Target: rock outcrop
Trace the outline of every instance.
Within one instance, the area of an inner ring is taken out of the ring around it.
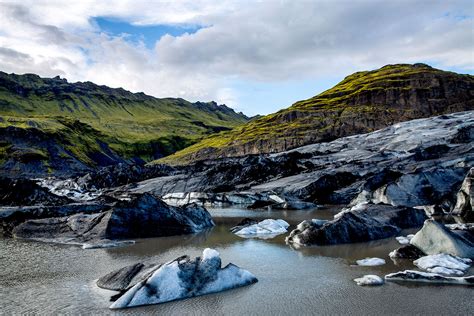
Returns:
[[[421,257],[426,255],[425,253],[416,247],[412,245],[409,244],[398,248],[393,251],[389,253],[389,257],[396,260],[397,259],[417,259]]]
[[[463,182],[459,191],[457,195],[456,204],[452,212],[453,215],[458,215],[463,217],[470,221],[474,221],[474,213],[473,209],[474,205],[474,168],[471,168]]]
[[[298,227],[290,233],[289,237],[286,239],[288,243],[298,245],[322,245],[361,242],[391,237],[399,233],[401,229],[421,226],[426,217],[423,211],[417,209],[405,207],[396,207],[388,205],[379,205],[369,204],[359,206],[350,210],[343,211],[335,216],[334,220],[325,223],[321,225],[321,223],[307,222],[307,225]]]
[[[375,132],[337,139],[331,142],[314,144],[275,154],[209,160],[178,168],[171,174],[150,179],[120,188],[140,193],[149,192],[181,204],[190,201],[231,204],[244,202],[251,204],[258,200],[270,201],[269,197],[274,195],[285,201],[281,205],[315,206],[314,204],[358,204],[362,202],[387,203],[395,205],[434,208],[442,213],[451,211],[456,203],[456,195],[467,173],[474,164],[474,133],[466,132],[474,129],[474,111],[470,111],[404,122]]]
[[[81,213],[65,217],[58,217],[32,220],[28,220],[13,229],[13,235],[18,238],[32,239],[41,241],[72,244],[80,244],[87,248],[104,245],[110,245],[110,240],[118,240],[128,238],[141,238],[187,234],[199,232],[214,225],[211,216],[203,207],[192,204],[182,207],[173,207],[150,195],[146,194],[133,196],[129,201],[120,201],[108,211],[94,214],[85,214]]]
[[[74,201],[64,196],[59,196],[50,192],[49,190],[39,185],[36,180],[20,179],[13,179],[0,177],[0,206],[21,206],[44,205],[51,205],[49,206],[69,204]]]
[[[317,142],[326,142],[342,137],[364,133],[384,128],[395,123],[420,118],[474,109],[474,77],[470,75],[462,75],[441,71],[424,64],[400,64],[384,66],[378,70],[358,72],[347,77],[334,87],[312,98],[297,102],[288,108],[252,121],[228,133],[211,137],[172,156],[164,161],[175,163],[190,162],[200,160],[279,152]],[[419,156],[424,160],[431,153],[425,152]]]
[[[410,243],[429,255],[433,255],[442,253],[451,254],[451,255],[466,258],[474,258],[474,243],[462,236],[448,229],[442,224],[430,219],[425,221],[422,229],[415,234]]]
[[[100,279],[97,284],[103,288],[122,291],[118,298],[109,308],[116,309],[145,305],[157,304],[180,299],[193,297],[227,290],[252,284],[257,282],[257,278],[251,273],[232,264],[222,268],[220,254],[215,250],[207,248],[203,252],[202,256],[192,260],[187,256],[183,256],[162,265],[158,264],[145,267],[141,263],[115,271]]]

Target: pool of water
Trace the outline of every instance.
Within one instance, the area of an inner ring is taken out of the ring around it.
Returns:
[[[321,209],[302,211],[260,211],[228,208],[210,210],[216,223],[214,228],[201,234],[137,240],[135,245],[119,248],[86,250],[76,247],[0,238],[0,314],[5,315],[25,313],[38,314],[78,313],[85,314],[99,314],[222,315],[278,315],[282,314],[375,315],[405,314],[474,315],[473,293],[472,288],[459,286],[388,283],[380,287],[361,287],[352,282],[354,278],[367,274],[381,275],[414,267],[411,261],[393,263],[387,254],[399,246],[394,238],[367,243],[294,249],[285,244],[283,235],[267,240],[241,238],[228,231],[244,217],[261,218],[283,218],[291,224],[290,230],[303,219],[317,218],[330,219],[339,209]],[[215,248],[220,252],[224,264],[231,262],[252,272],[260,280],[256,284],[238,289],[164,304],[114,311],[108,309],[110,296],[115,293],[99,289],[95,285],[95,280],[111,271],[136,262],[166,262],[184,254],[198,256],[205,247]],[[386,265],[375,267],[353,267],[355,260],[366,257],[380,257],[388,261]]]

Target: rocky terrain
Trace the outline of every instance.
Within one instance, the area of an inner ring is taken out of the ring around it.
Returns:
[[[464,195],[471,189],[469,172],[474,162],[474,111],[468,111],[424,119],[420,119],[397,124],[375,132],[342,138],[331,142],[309,145],[276,154],[253,155],[240,158],[226,158],[200,162],[184,167],[176,167],[165,175],[113,189],[141,193],[148,192],[162,197],[170,203],[200,202],[210,204],[252,204],[257,201],[276,208],[302,208],[316,204],[338,204],[383,203],[395,206],[418,207],[431,214],[457,213],[471,219],[472,213]]]
[[[259,153],[242,156],[214,158],[181,165],[131,163],[124,160],[102,168],[84,169],[82,174],[65,177],[40,177],[34,172],[34,176],[14,177],[8,175],[0,178],[0,225],[3,236],[44,242],[77,245],[85,249],[122,246],[134,243],[134,239],[199,233],[211,229],[216,224],[205,207],[234,206],[238,208],[276,210],[314,210],[321,206],[334,205],[339,211],[332,219],[308,218],[296,225],[277,218],[269,218],[259,221],[249,218],[229,226],[232,233],[243,238],[271,239],[285,233],[288,247],[295,248],[323,246],[364,242],[395,237],[402,246],[386,254],[394,261],[409,260],[420,270],[406,270],[388,274],[385,278],[369,273],[353,280],[360,285],[382,285],[386,281],[404,282],[409,281],[472,285],[471,267],[474,256],[473,202],[474,148],[474,112],[472,108],[471,77],[454,74],[444,74],[423,65],[402,66],[414,86],[427,79],[433,85],[423,93],[415,89],[420,104],[413,113],[405,110],[411,103],[413,89],[406,89],[406,104],[397,103],[398,109],[407,116],[392,116],[390,122],[405,121],[390,125],[387,117],[381,116],[381,129],[362,134],[363,129],[355,128],[323,139],[309,131],[308,142],[325,141],[297,147],[295,143],[281,147],[272,147],[268,151],[291,148],[277,153]],[[231,264],[222,268],[219,253],[207,248],[201,258],[180,257],[167,263],[137,263],[112,272],[100,279],[97,284],[103,288],[119,291],[110,307],[114,309],[158,303],[212,293],[254,283],[258,279],[249,272]],[[394,94],[398,101],[400,89],[404,84],[398,66],[379,70],[397,82]],[[379,100],[375,92],[365,94],[357,88],[350,99],[341,90],[339,96],[345,100]],[[341,86],[356,85],[353,81],[366,82],[367,77],[378,78],[379,72],[356,74],[347,78]],[[385,265],[386,261],[380,257],[356,260],[358,266]],[[406,121],[412,117],[427,116],[455,109],[464,111]],[[17,170],[36,170],[32,159]],[[371,126],[365,121],[351,121],[352,126]],[[401,237],[404,229],[418,229],[416,233]],[[360,107],[362,102],[342,107]],[[453,88],[455,93],[446,101]],[[319,102],[324,94],[312,101]]]
[[[323,204],[348,205],[334,222],[310,221],[291,233],[289,241],[298,240],[297,244],[327,244],[365,241],[393,236],[404,228],[421,226],[426,216],[455,215],[464,221],[472,221],[473,215],[470,199],[472,170],[474,159],[474,111],[469,111],[400,123],[375,132],[342,138],[331,142],[308,145],[285,152],[205,161],[182,167],[172,167],[156,165],[139,169],[120,165],[72,179],[15,180],[1,195],[5,207],[0,210],[4,234],[25,238],[61,240],[68,238],[83,244],[90,238],[81,231],[86,230],[94,241],[96,235],[105,240],[138,237],[131,232],[141,231],[141,237],[193,232],[192,226],[181,219],[181,213],[191,216],[189,220],[203,229],[213,224],[205,210],[196,205],[189,208],[188,203],[203,205],[237,205],[251,208],[302,209]],[[155,229],[144,227],[141,221],[153,223],[154,209],[163,209],[164,214],[174,214],[172,221],[159,230],[160,214],[156,219]],[[107,219],[111,216],[125,217],[115,226]],[[170,204],[183,206],[179,212],[158,199]],[[69,229],[71,222],[81,222],[77,229]],[[115,234],[110,233],[122,224],[124,229]],[[76,213],[100,215],[82,215],[75,217]],[[175,222],[179,228],[175,232],[173,227]],[[98,233],[91,227],[100,227]],[[195,212],[201,214],[194,219]]]
[[[470,75],[463,75],[436,69],[424,64],[397,64],[385,66],[377,70],[358,72],[348,76],[334,87],[309,99],[297,102],[290,107],[252,121],[233,130],[209,137],[198,143],[160,161],[175,164],[191,163],[200,160],[279,152],[313,143],[330,141],[342,137],[374,131],[400,122],[461,111],[474,110],[474,77]]]

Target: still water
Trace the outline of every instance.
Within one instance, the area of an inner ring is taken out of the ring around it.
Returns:
[[[456,315],[474,315],[473,288],[458,286],[423,285],[388,283],[380,287],[359,287],[352,280],[365,274],[376,274],[380,275],[414,267],[410,261],[395,263],[389,259],[388,253],[399,246],[394,238],[368,243],[297,249],[293,249],[285,244],[283,235],[270,240],[244,239],[230,233],[229,229],[245,217],[264,218],[282,218],[291,224],[290,229],[303,220],[313,218],[330,219],[337,210],[329,209],[302,211],[254,211],[230,208],[210,210],[217,226],[207,232],[194,235],[137,240],[137,244],[121,248],[85,250],[76,247],[0,238],[0,315],[23,314],[86,314],[101,315],[105,314],[132,315],[148,314],[171,315],[335,315],[408,315],[417,314]],[[230,262],[250,271],[258,278],[259,282],[251,286],[229,291],[175,302],[118,311],[108,311],[109,297],[115,293],[99,289],[94,285],[96,279],[115,269],[138,262],[166,262],[184,254],[198,256],[206,246],[220,251],[224,265]],[[353,267],[355,260],[366,257],[381,257],[387,261],[387,265],[375,267]]]

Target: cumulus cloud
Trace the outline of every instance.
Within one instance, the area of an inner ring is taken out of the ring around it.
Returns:
[[[162,97],[174,96],[195,100],[217,100],[252,113],[278,110],[266,104],[262,109],[252,109],[240,104],[238,87],[233,86],[232,82],[282,83],[286,81],[323,79],[328,76],[343,76],[355,71],[376,68],[389,63],[408,62],[429,62],[448,69],[455,68],[470,72],[474,71],[473,6],[469,1],[381,1],[371,0],[349,1],[185,1],[161,2],[155,1],[0,1],[0,70],[19,73],[32,72],[45,76],[61,75],[73,81],[91,81]],[[144,43],[128,41],[126,36],[104,33],[94,21],[94,17],[111,17],[135,25],[198,25],[203,28],[194,33],[177,36],[165,35],[149,50]]]

